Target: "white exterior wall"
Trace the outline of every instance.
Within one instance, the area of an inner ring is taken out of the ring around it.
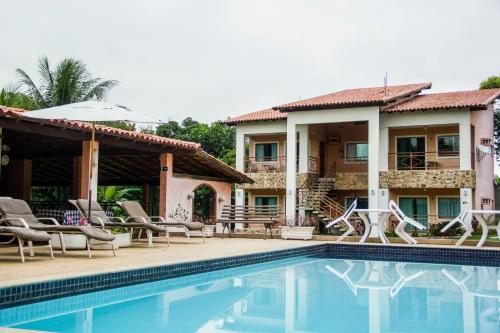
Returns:
[[[266,121],[250,123],[245,123],[237,124],[236,129],[236,169],[241,172],[245,172],[245,140],[246,136],[255,135],[275,134],[280,133],[286,133],[287,122],[283,120],[279,121]],[[236,189],[235,194],[235,205],[245,205],[245,191],[242,189]],[[236,224],[234,229],[241,229],[244,224]]]
[[[436,111],[432,110],[398,113],[381,114],[380,119],[380,128],[381,132],[392,127],[414,127],[440,125],[459,124],[460,134],[460,170],[471,170],[471,137],[470,133],[471,123],[471,112],[467,109],[457,109],[459,110],[447,111],[440,110]],[[387,161],[382,163],[385,168]],[[387,158],[387,153],[384,158]]]
[[[303,111],[289,112],[287,122],[287,142],[296,142],[297,128],[301,125],[348,122],[359,121],[368,121],[369,133],[369,153],[368,178],[369,208],[378,208],[379,185],[379,167],[378,163],[379,155],[379,107],[360,107],[358,108],[350,108],[329,110]],[[296,190],[295,167],[295,160],[287,157],[287,174],[286,197],[286,215],[287,219],[294,219],[296,211]],[[296,145],[287,144],[287,156],[296,156]]]
[[[272,121],[249,123],[245,123],[237,124],[236,129],[236,169],[241,172],[244,172],[245,158],[245,137],[249,135],[261,135],[268,134],[287,133],[287,122],[283,120],[284,121]]]

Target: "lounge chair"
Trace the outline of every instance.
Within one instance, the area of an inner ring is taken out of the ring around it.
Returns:
[[[349,235],[354,232],[355,229],[349,220],[350,217],[353,213],[356,208],[357,204],[357,200],[356,198],[353,202],[344,213],[343,215],[337,218],[326,225],[327,229],[340,222],[344,222],[347,225],[348,229],[347,231],[343,233],[340,237],[338,237],[336,241],[339,242]]]
[[[106,227],[116,227],[125,228],[131,231],[131,238],[133,233],[133,229],[139,229],[139,234],[137,240],[139,240],[141,235],[141,231],[145,230],[147,235],[148,245],[149,247],[153,247],[153,241],[152,232],[165,232],[166,234],[167,243],[169,244],[168,232],[165,227],[158,226],[151,223],[140,221],[131,221],[131,222],[120,217],[108,217],[97,201],[92,201],[91,207],[90,222],[91,225],[99,226],[103,228]],[[77,200],[69,200],[69,202],[75,206],[79,211],[81,215],[87,218],[89,217],[88,211],[89,203],[87,199],[79,199]]]
[[[89,239],[94,239],[109,243],[114,255],[116,255],[113,241],[115,237],[109,232],[89,226],[61,225],[53,218],[37,218],[32,212],[28,204],[24,200],[1,197],[0,200],[0,211],[3,212],[3,221],[10,226],[19,227],[27,227],[36,231],[44,231],[50,234],[58,234],[61,242],[61,247],[62,253],[66,252],[64,244],[64,234],[81,234],[86,236],[88,254],[88,258],[92,258]],[[45,224],[39,221],[45,221],[53,224]]]
[[[172,219],[165,219],[160,216],[150,216],[145,212],[143,208],[138,202],[134,201],[124,201],[122,202],[117,202],[129,216],[126,220],[131,220],[135,222],[150,223],[159,226],[167,227],[167,236],[168,234],[168,227],[175,228],[183,228],[188,239],[188,243],[190,243],[190,236],[196,235],[202,237],[204,243],[205,239],[203,231],[205,224],[198,222],[182,222],[176,221]],[[153,220],[157,220],[156,222]]]
[[[51,259],[54,259],[52,247],[51,242],[51,237],[47,232],[41,231],[30,230],[26,224],[25,227],[18,227],[0,226],[0,235],[12,236],[12,240],[5,242],[1,242],[0,244],[8,244],[13,243],[17,238],[18,244],[18,251],[20,255],[22,263],[25,263],[24,250],[23,246],[25,241],[29,242],[28,243],[28,247],[30,254],[30,256],[34,256],[33,246],[33,242],[46,242],[49,244],[43,247],[48,247],[50,252]],[[0,219],[0,223],[4,222],[4,219]],[[36,246],[39,247],[43,246]]]
[[[421,230],[425,229],[425,226],[413,219],[407,216],[392,199],[389,203],[389,208],[393,214],[398,220],[399,222],[395,229],[395,233],[401,238],[409,244],[417,244],[417,241],[412,237],[405,231],[405,227],[409,224],[416,228]]]
[[[459,246],[471,235],[474,230],[471,223],[471,218],[467,215],[469,215],[469,205],[465,204],[457,217],[456,217],[446,224],[446,226],[441,229],[441,233],[445,233],[450,227],[457,223],[460,223],[465,231],[464,233],[456,243],[457,244],[454,245]]]

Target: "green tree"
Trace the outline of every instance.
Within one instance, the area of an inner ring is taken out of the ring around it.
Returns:
[[[19,87],[8,86],[1,89],[0,92],[0,105],[23,109],[28,110],[33,110],[36,106],[36,102],[29,96],[19,91]]]
[[[156,135],[182,140],[196,142],[200,143],[203,149],[210,154],[222,160],[228,164],[234,166],[235,162],[235,128],[226,125],[220,122],[214,122],[210,124],[201,123],[189,117],[179,123],[175,121],[170,121],[157,127],[156,131]]]
[[[498,102],[494,109],[494,144],[495,154],[497,161],[500,161],[500,107]],[[480,83],[480,89],[485,89],[500,88],[500,76],[492,76]]]
[[[40,57],[38,64],[38,70],[41,82],[37,85],[33,79],[23,69],[17,69],[16,72],[19,78],[19,82],[25,93],[35,101],[37,108],[43,108],[90,100],[101,100],[105,98],[107,94],[118,82],[114,80],[107,80],[93,77],[83,61],[72,58],[65,58],[56,65],[55,70],[51,68],[47,57]]]
[[[500,76],[492,76],[487,79],[481,82],[480,85],[480,89],[485,89],[500,88]]]

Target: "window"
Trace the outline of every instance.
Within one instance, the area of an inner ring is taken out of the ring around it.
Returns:
[[[278,203],[278,198],[276,197],[272,197],[256,196],[255,199],[255,206],[276,206]]]
[[[277,161],[278,147],[278,143],[256,143],[255,146],[255,157],[256,161],[262,162],[263,161]]]
[[[459,215],[460,211],[460,199],[457,197],[438,197],[437,199],[438,207],[437,211],[438,215],[438,218],[453,218]]]
[[[437,138],[438,152],[438,156],[441,157],[458,156],[459,154],[459,135],[438,135]]]
[[[357,199],[357,209],[368,209],[368,198],[366,197],[346,197],[346,208],[351,207],[349,206],[353,203],[354,199]]]
[[[346,152],[345,156],[347,162],[366,162],[368,159],[368,143],[364,142],[359,142],[361,143],[346,143]]]
[[[426,163],[425,148],[426,146],[425,137],[421,136],[416,137],[398,137],[396,142],[397,156],[397,170],[420,170],[426,168]]]
[[[428,217],[428,206],[426,197],[399,197],[399,206],[404,213],[408,216],[423,224],[423,225],[427,225]]]

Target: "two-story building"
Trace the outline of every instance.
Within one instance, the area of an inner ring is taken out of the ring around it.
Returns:
[[[255,183],[238,185],[236,193],[237,204],[259,205],[279,205],[285,207],[286,219],[293,219],[308,209],[328,220],[357,198],[359,208],[387,208],[390,200],[396,201],[405,212],[426,224],[445,220],[458,215],[461,205],[468,204],[474,208],[494,208],[493,103],[500,95],[500,89],[493,89],[440,93],[421,93],[431,87],[431,82],[381,87],[350,89],[298,101],[228,119],[226,123],[237,127],[236,168],[251,177]]]

